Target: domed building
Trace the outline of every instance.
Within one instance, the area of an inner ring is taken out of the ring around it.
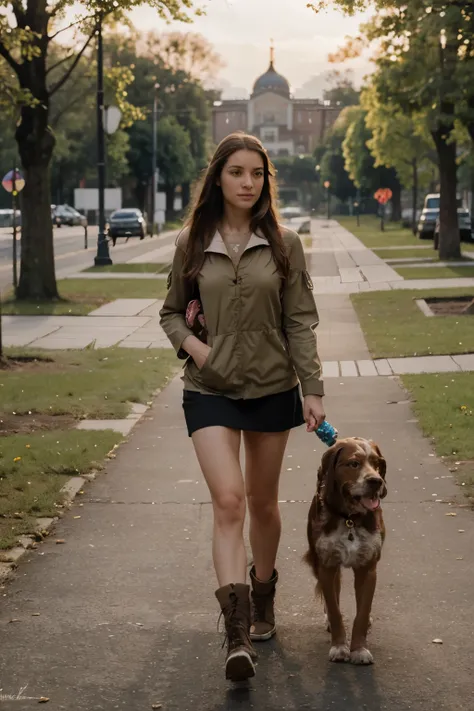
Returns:
[[[215,103],[212,114],[212,127],[213,139],[216,144],[233,131],[245,131],[254,135],[261,139],[271,157],[311,154],[321,142],[327,130],[334,122],[341,109],[316,99],[293,99],[288,80],[275,70],[274,50],[271,46],[270,55],[270,63],[267,71],[256,79],[250,97],[246,99],[220,101]]]

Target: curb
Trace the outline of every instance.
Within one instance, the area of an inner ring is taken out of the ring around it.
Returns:
[[[24,556],[28,551],[38,549],[40,543],[51,534],[56,524],[71,507],[76,497],[82,490],[84,485],[95,480],[100,471],[96,470],[86,475],[71,477],[59,491],[64,497],[64,509],[56,516],[52,518],[37,518],[35,532],[29,535],[23,535],[18,538],[18,545],[14,548],[0,552],[0,585],[8,581]],[[130,413],[125,420],[116,420],[117,423],[127,422],[127,432],[118,431],[123,435],[123,439],[107,454],[104,461],[115,458],[115,451],[126,441],[127,437],[148,412],[157,397],[163,390],[159,388],[153,395],[153,401],[146,405],[131,403],[132,407]],[[91,422],[97,425],[103,422],[108,426],[96,427],[93,429],[111,429],[110,421],[91,420],[82,422]],[[173,374],[167,382],[165,387],[173,380]]]

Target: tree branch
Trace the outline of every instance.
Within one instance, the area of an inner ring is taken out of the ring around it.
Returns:
[[[56,63],[51,66],[47,68],[46,73],[47,75],[63,64],[71,59],[76,55],[74,53],[66,56],[56,62]]]
[[[54,84],[49,91],[50,96],[54,95],[67,81],[78,64],[83,55],[90,43],[95,34],[96,29],[95,28],[92,34],[91,34],[71,65],[59,81]]]
[[[75,22],[71,23],[69,26],[62,28],[58,30],[52,35],[48,37],[48,41],[52,41],[53,40],[60,34],[90,19],[92,19],[96,16],[93,14],[88,16],[87,16],[80,19]]]
[[[16,61],[1,41],[0,43],[0,56],[4,58],[5,60],[16,73],[19,74],[20,68],[20,64]]]
[[[86,97],[90,95],[90,88],[82,92],[74,99],[68,103],[69,104],[56,113],[56,114],[51,120],[51,126],[55,128],[58,124],[61,117],[74,107],[78,103]]]

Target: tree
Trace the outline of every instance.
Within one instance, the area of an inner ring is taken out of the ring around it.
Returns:
[[[334,84],[331,88],[324,91],[323,96],[324,100],[329,101],[333,104],[340,105],[345,107],[359,104],[360,92],[355,89],[351,76],[349,72],[344,73],[344,74],[336,70],[331,73],[329,80]]]
[[[345,164],[345,160],[343,152],[343,144],[350,121],[351,108],[344,108],[336,120],[325,136],[324,143],[315,150],[315,157],[320,165],[321,180],[324,182],[328,180],[331,184],[331,193],[343,202],[354,199],[357,194],[357,188],[347,172]]]
[[[416,233],[419,184],[427,185],[430,179],[429,162],[436,162],[436,151],[430,135],[426,128],[426,118],[425,114],[409,116],[403,113],[398,106],[381,99],[375,83],[370,83],[364,89],[361,96],[361,104],[366,112],[366,125],[373,135],[367,145],[375,159],[375,167],[385,166],[394,168],[403,187],[412,189],[412,231]]]
[[[460,244],[457,217],[457,169],[456,122],[461,121],[474,141],[474,17],[471,0],[458,0],[447,4],[445,0],[377,0],[373,3],[363,0],[337,0],[336,4],[348,13],[374,5],[379,12],[363,30],[364,37],[358,40],[375,41],[378,45],[377,68],[385,72],[392,65],[389,72],[390,82],[384,82],[390,99],[408,115],[427,110],[427,124],[436,147],[440,172],[440,258],[460,257]],[[329,4],[324,0],[313,4],[314,9],[320,9]]]
[[[165,117],[158,123],[157,134],[157,161],[160,173],[160,180],[165,185],[166,199],[166,220],[172,220],[174,215],[174,201],[176,186],[190,181],[196,170],[190,148],[190,138],[188,133],[177,121],[174,117]]]
[[[400,181],[394,168],[383,165],[377,166],[368,145],[372,137],[366,123],[367,113],[362,107],[350,107],[349,112],[349,121],[345,138],[343,144],[343,153],[345,160],[345,167],[354,183],[364,193],[371,196],[380,188],[390,188],[392,192],[392,220],[401,220],[401,186]]]
[[[8,15],[0,15],[0,55],[16,76],[17,86],[22,93],[20,108],[20,120],[15,133],[26,182],[22,198],[22,236],[21,267],[18,298],[54,298],[58,296],[55,276],[50,198],[50,166],[55,144],[55,137],[50,125],[50,106],[52,98],[70,78],[96,34],[98,20],[114,16],[118,18],[121,12],[143,4],[145,0],[85,0],[81,4],[82,12],[73,24],[84,39],[79,50],[75,41],[71,49],[63,48],[63,57],[54,64],[50,62],[51,49],[62,28],[65,11],[74,4],[72,0],[0,0],[0,7],[6,8],[13,19],[12,27]],[[192,7],[192,0],[149,0],[148,4],[153,6],[162,17],[186,20],[185,10]],[[55,69],[62,72],[60,78],[50,79]]]

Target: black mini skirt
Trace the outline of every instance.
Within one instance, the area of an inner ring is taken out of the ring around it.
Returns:
[[[220,426],[243,431],[268,432],[283,432],[299,426],[304,423],[302,404],[298,385],[290,390],[254,399],[231,399],[224,396],[214,395],[208,395],[184,389],[183,398],[183,408],[189,436],[199,429],[215,426]]]

